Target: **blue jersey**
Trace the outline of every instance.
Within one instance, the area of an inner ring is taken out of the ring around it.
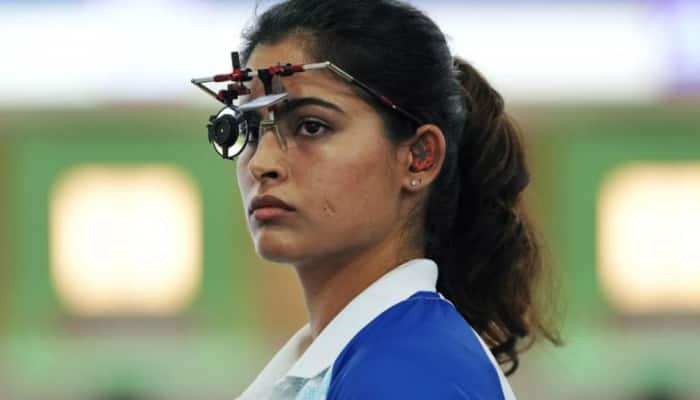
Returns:
[[[295,335],[275,357],[246,392],[241,396],[241,400],[258,399],[332,400],[421,399],[516,400],[508,382],[484,343],[451,303],[433,289],[437,278],[437,266],[430,259],[415,259],[396,268],[360,294],[338,315],[310,345],[303,345],[309,339],[308,325]]]

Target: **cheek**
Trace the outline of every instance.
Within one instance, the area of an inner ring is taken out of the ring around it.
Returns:
[[[379,160],[377,153],[371,154],[365,151],[357,154],[346,154],[333,157],[323,163],[329,167],[315,171],[313,180],[308,186],[317,197],[313,202],[316,206],[320,218],[328,222],[334,221],[334,224],[323,224],[331,229],[342,227],[347,228],[353,225],[362,226],[377,223],[386,218],[386,213],[392,209],[393,189],[394,185],[385,163]]]
[[[250,191],[253,184],[252,178],[246,167],[246,163],[242,163],[239,159],[236,164],[237,185],[241,196],[243,206],[247,218],[247,201],[252,197]]]
[[[246,178],[244,172],[240,163],[238,163],[237,166],[236,170],[237,178],[237,182],[239,189],[240,193],[245,197],[246,189],[248,185],[246,183]]]
[[[245,152],[236,159],[236,167],[237,181],[242,193],[243,189],[251,186],[253,179],[248,170],[248,163],[251,156]]]

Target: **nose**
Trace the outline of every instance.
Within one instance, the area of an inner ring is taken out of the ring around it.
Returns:
[[[261,129],[258,139],[257,147],[248,162],[248,168],[255,179],[261,182],[268,179],[284,180],[287,176],[287,168],[284,157],[285,152],[282,144],[276,136],[274,132],[270,131],[264,132]]]

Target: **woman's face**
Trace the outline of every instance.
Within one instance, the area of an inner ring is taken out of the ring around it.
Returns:
[[[352,91],[350,87],[328,71],[310,71],[281,78],[290,99],[316,98],[336,106],[307,105],[291,110],[282,116],[294,133],[294,145],[283,151],[274,135],[266,133],[259,138],[259,142],[248,146],[237,160],[237,175],[249,228],[258,254],[271,261],[301,265],[323,263],[326,259],[350,256],[383,244],[398,230],[402,216],[401,192],[402,186],[401,165],[407,165],[402,152],[385,137],[383,124],[379,114]],[[293,64],[326,61],[310,59],[299,41],[292,38],[273,44],[258,45],[249,57],[247,68],[264,68],[281,63]],[[255,196],[273,195],[296,209],[270,219],[260,219],[247,211]],[[261,82],[256,79],[251,85],[252,93],[247,100],[251,100],[264,94]]]

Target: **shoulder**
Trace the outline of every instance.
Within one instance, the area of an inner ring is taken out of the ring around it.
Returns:
[[[389,398],[414,399],[436,398],[445,399],[504,399],[498,374],[473,330],[452,305],[432,292],[419,292],[385,311],[358,333],[343,350],[334,363],[327,399],[347,400],[354,399],[382,399]]]

